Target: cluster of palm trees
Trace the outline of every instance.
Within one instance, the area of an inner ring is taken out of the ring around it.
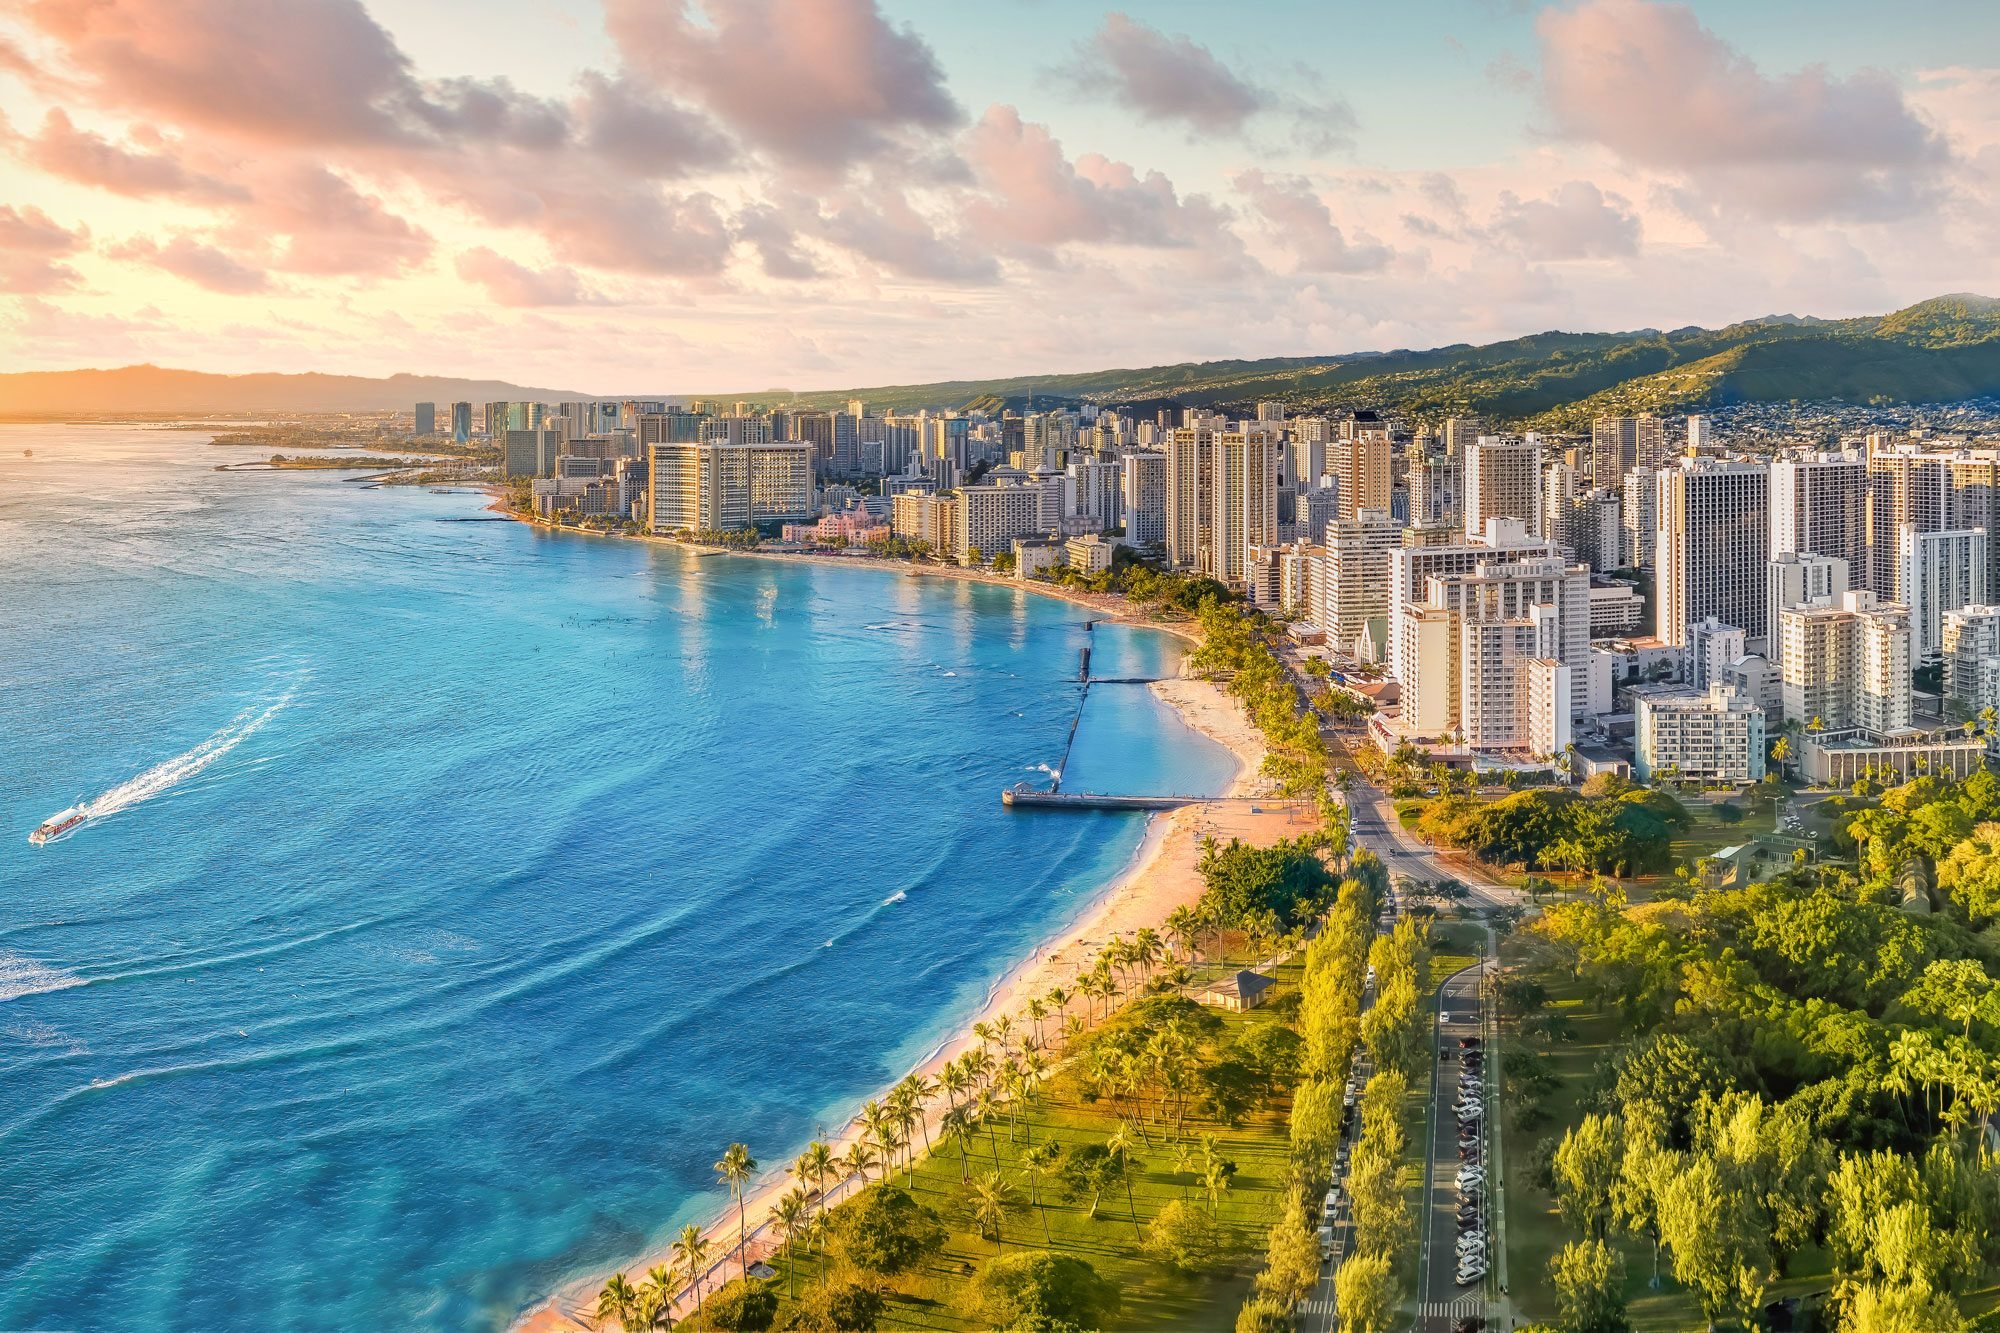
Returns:
[[[595,1315],[599,1320],[614,1319],[628,1332],[672,1327],[674,1307],[681,1294],[692,1287],[696,1297],[698,1326],[701,1322],[702,1289],[714,1257],[712,1247],[699,1226],[687,1225],[672,1245],[669,1263],[650,1268],[643,1282],[633,1284],[621,1273],[613,1274],[600,1293]]]
[[[1121,1000],[1161,978],[1180,988],[1191,978],[1187,967],[1212,924],[1188,907],[1179,907],[1165,921],[1165,934],[1146,926],[1129,937],[1115,934],[1074,982],[1025,1001],[1020,1023],[1007,1014],[972,1025],[977,1042],[943,1065],[933,1078],[912,1072],[880,1099],[866,1101],[857,1117],[860,1131],[839,1154],[824,1141],[812,1141],[787,1170],[795,1184],[772,1205],[767,1218],[790,1261],[802,1247],[823,1251],[827,1215],[850,1183],[890,1179],[900,1168],[907,1184],[913,1181],[917,1143],[930,1152],[930,1111],[939,1096],[947,1102],[939,1121],[941,1136],[960,1150],[962,1182],[969,1186],[974,1219],[982,1233],[998,1238],[1005,1217],[1018,1206],[1013,1185],[999,1175],[998,1122],[1005,1117],[1010,1146],[1018,1140],[1021,1112],[1031,1106],[1054,1071],[1054,1054],[1115,1010]],[[699,1228],[689,1225],[674,1244],[672,1263],[652,1268],[641,1284],[614,1274],[600,1293],[597,1315],[635,1331],[669,1324],[677,1296],[692,1290],[700,1323],[704,1285],[717,1254]],[[718,1181],[728,1188],[738,1210],[738,1261],[747,1268],[746,1187],[759,1166],[744,1144],[731,1144],[715,1165]],[[1030,1145],[1022,1158],[1032,1206],[1041,1206],[1042,1191],[1056,1168],[1059,1144]],[[983,1128],[993,1168],[973,1180],[970,1163]],[[788,1291],[796,1291],[788,1262]]]

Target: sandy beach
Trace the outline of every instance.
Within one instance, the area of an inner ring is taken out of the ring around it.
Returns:
[[[1198,868],[1200,842],[1204,837],[1239,838],[1262,846],[1304,832],[1314,823],[1315,813],[1299,804],[1268,799],[1269,781],[1259,776],[1264,754],[1263,740],[1239,704],[1214,682],[1184,677],[1155,683],[1150,687],[1193,728],[1229,749],[1240,765],[1226,797],[1154,815],[1129,867],[1068,928],[1040,946],[994,987],[985,1004],[956,1035],[934,1051],[913,1070],[928,1077],[975,1043],[971,1025],[1007,1015],[1024,1027],[1026,1002],[1072,982],[1092,965],[1099,950],[1115,935],[1129,935],[1144,927],[1159,929],[1173,909],[1196,902],[1203,888]],[[597,1327],[590,1317],[598,1291],[611,1274],[608,1270],[570,1284],[523,1316],[515,1328],[530,1333]],[[794,1182],[784,1172],[786,1161],[771,1161],[746,1193],[746,1215],[758,1224]],[[709,1232],[718,1248],[735,1242],[735,1209],[721,1209]],[[752,1262],[776,1247],[765,1227],[751,1235],[748,1249]],[[710,1288],[738,1274],[733,1256],[711,1269]],[[633,1260],[623,1271],[635,1283],[662,1255]],[[856,1137],[859,1127],[851,1120],[830,1143],[839,1152]],[[931,1112],[928,1128],[934,1138],[942,1103]]]
[[[544,530],[568,535],[649,542],[685,551],[704,557],[729,556],[829,567],[870,569],[912,576],[990,585],[1056,599],[1096,611],[1103,620],[1158,629],[1191,640],[1200,639],[1200,628],[1190,620],[1156,620],[1122,596],[1085,591],[1038,580],[1026,580],[984,569],[875,556],[703,545],[651,533],[630,534],[564,526],[505,506],[504,499],[490,486],[485,489],[494,500],[491,511]]]

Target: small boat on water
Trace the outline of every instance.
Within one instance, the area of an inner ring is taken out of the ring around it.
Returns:
[[[37,846],[45,844],[80,825],[88,816],[87,806],[78,804],[57,813],[40,825],[29,836],[30,843]]]

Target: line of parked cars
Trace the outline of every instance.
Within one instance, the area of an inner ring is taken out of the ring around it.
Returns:
[[[1455,1106],[1458,1123],[1458,1167],[1455,1179],[1457,1195],[1456,1281],[1460,1287],[1472,1286],[1484,1279],[1488,1266],[1485,1214],[1485,1177],[1483,1159],[1483,1135],[1486,1095],[1483,1051],[1480,1038],[1471,1036],[1458,1039],[1458,1096]]]

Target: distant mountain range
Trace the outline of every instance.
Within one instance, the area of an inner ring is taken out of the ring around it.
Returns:
[[[1781,314],[1721,328],[1613,333],[1549,332],[1482,346],[1197,363],[1085,373],[789,393],[717,394],[728,401],[834,408],[857,396],[876,409],[1045,406],[1082,401],[1147,408],[1169,404],[1227,407],[1274,399],[1302,409],[1375,408],[1418,414],[1478,413],[1493,419],[1547,426],[1575,425],[1601,414],[1685,410],[1737,403],[1836,400],[1858,403],[1945,402],[2000,394],[2000,299],[1955,293],[1885,315],[1832,321]],[[400,375],[384,379],[315,375],[222,376],[141,366],[117,370],[0,374],[0,413],[282,412],[406,410],[415,401],[557,400],[603,396],[497,382]]]
[[[400,374],[382,378],[307,373],[223,375],[142,365],[115,369],[0,373],[0,415],[190,413],[301,413],[407,411],[419,400],[445,405],[455,401],[483,402],[497,400],[558,401],[598,397],[577,391],[526,387],[498,381]]]

